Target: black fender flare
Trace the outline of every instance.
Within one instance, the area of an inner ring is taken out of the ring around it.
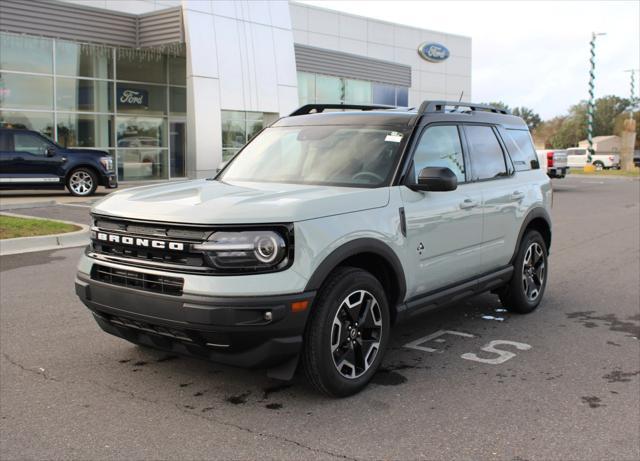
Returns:
[[[549,228],[550,233],[547,251],[550,251],[551,241],[551,228],[552,230],[551,218],[548,212],[545,208],[539,206],[534,208],[528,212],[521,226],[516,242],[516,246],[514,252],[510,261],[510,264],[513,264],[517,255],[519,248],[521,242],[525,231],[531,222],[535,219],[540,219],[544,220]]]
[[[378,240],[371,238],[359,238],[348,242],[337,248],[325,258],[315,270],[305,287],[305,291],[314,291],[319,289],[331,272],[345,260],[350,257],[365,253],[372,253],[382,258],[391,266],[398,289],[398,295],[397,304],[403,303],[406,293],[406,281],[403,267],[396,253],[386,244]]]

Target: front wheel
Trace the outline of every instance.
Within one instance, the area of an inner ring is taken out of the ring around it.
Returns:
[[[75,196],[81,196],[81,197],[93,195],[97,189],[98,183],[97,176],[91,169],[85,168],[77,168],[71,172],[67,180],[67,187],[70,193]]]
[[[601,171],[605,169],[603,162],[597,161],[593,163],[594,166],[597,171]]]
[[[378,369],[382,361],[390,335],[390,314],[385,292],[379,281],[371,274],[361,269],[349,267],[342,267],[334,271],[320,290],[306,329],[303,357],[303,367],[308,380],[317,390],[330,396],[343,397],[357,393],[366,386]]]
[[[545,291],[548,274],[548,252],[546,244],[541,234],[533,229],[526,233],[521,242],[515,262],[513,275],[511,281],[500,294],[500,298],[504,307],[510,311],[518,313],[529,313],[536,309],[540,302]]]

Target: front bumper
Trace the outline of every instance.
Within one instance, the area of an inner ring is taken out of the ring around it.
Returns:
[[[110,172],[108,173],[103,173],[100,180],[101,185],[105,187],[106,188],[116,188],[118,187],[118,183],[117,176],[115,172]]]
[[[79,272],[76,281],[76,293],[93,314],[100,327],[106,332],[137,343],[179,354],[198,357],[235,366],[252,368],[274,366],[296,356],[302,348],[302,336],[315,292],[278,296],[248,297],[223,297],[192,295],[185,294],[177,296],[148,292],[109,284],[92,279],[85,274]],[[308,300],[308,308],[299,312],[292,312],[291,303]],[[269,311],[271,319],[264,316]]]

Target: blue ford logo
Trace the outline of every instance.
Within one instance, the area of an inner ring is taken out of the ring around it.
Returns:
[[[436,43],[425,42],[419,46],[418,51],[421,57],[426,60],[432,62],[440,62],[446,60],[450,55],[449,50],[443,45]]]

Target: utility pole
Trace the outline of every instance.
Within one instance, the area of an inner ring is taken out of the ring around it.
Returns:
[[[621,134],[622,138],[621,152],[621,160],[622,168],[628,171],[634,170],[633,154],[636,140],[636,122],[633,116],[638,104],[639,99],[636,97],[635,84],[635,73],[639,69],[631,69],[624,71],[630,73],[630,95],[629,114],[629,118],[624,121],[623,130]]]
[[[594,95],[595,67],[595,44],[597,36],[606,35],[606,33],[600,33],[592,32],[592,38],[590,44],[590,62],[591,66],[590,68],[589,91],[588,114],[588,131],[587,135],[588,139],[588,148],[587,163],[591,163],[592,159],[592,155],[594,155],[593,144],[593,115],[595,107]]]

